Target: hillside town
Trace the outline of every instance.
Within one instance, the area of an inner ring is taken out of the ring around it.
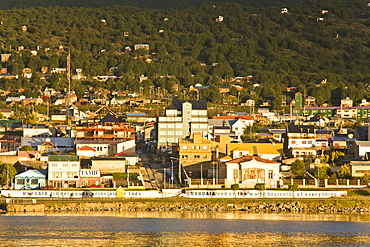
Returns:
[[[120,186],[139,189],[158,188],[255,188],[262,184],[264,188],[319,188],[366,187],[370,181],[368,177],[370,170],[370,140],[367,121],[369,105],[364,99],[357,107],[349,97],[342,100],[339,106],[315,106],[314,97],[306,97],[289,87],[286,92],[294,93],[294,97],[289,103],[290,113],[284,114],[271,110],[266,101],[257,106],[254,101],[227,103],[216,105],[205,100],[169,98],[168,94],[160,94],[160,88],[153,88],[153,96],[136,93],[86,91],[80,99],[71,91],[59,91],[46,87],[41,98],[30,99],[21,95],[17,97],[6,97],[5,104],[33,106],[41,104],[63,106],[59,114],[38,114],[34,112],[36,124],[23,118],[17,119],[14,110],[1,108],[0,135],[3,188],[20,189],[92,188],[116,188]],[[83,105],[99,106],[95,112],[78,110]],[[199,90],[200,84],[189,88],[188,95]],[[227,97],[230,88],[220,87],[219,91]],[[246,112],[236,112],[229,106],[237,106]],[[221,106],[223,110],[213,116],[214,109]],[[122,112],[122,106],[128,107],[132,111]]]

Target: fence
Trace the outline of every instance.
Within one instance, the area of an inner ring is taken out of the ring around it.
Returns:
[[[225,179],[193,179],[189,178],[188,183],[188,187],[191,188],[221,188],[225,186]]]
[[[302,188],[317,188],[321,187],[326,188],[356,188],[368,186],[359,179],[334,179],[336,180],[330,179],[287,179],[285,180],[284,181],[284,186],[295,185],[297,185]]]

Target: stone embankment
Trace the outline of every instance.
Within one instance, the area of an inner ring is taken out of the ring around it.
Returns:
[[[329,213],[370,213],[370,200],[366,199],[362,200],[356,199],[333,199],[331,200],[281,200],[271,201],[265,200],[229,200],[225,201],[215,200],[181,200],[177,201],[155,200],[137,200],[133,201],[127,200],[109,202],[107,201],[93,202],[89,201],[83,202],[72,202],[64,201],[39,203],[29,204],[31,203],[20,204],[12,203],[1,205],[0,209],[4,212],[73,212],[96,211],[115,211],[119,212],[130,211],[149,211],[158,212],[162,211],[185,212],[229,212],[238,211],[254,213],[258,212],[265,213],[277,213],[281,212],[302,213],[316,213],[320,212]]]
[[[163,211],[171,211],[206,212],[223,212],[242,211],[254,213],[258,212],[269,213],[285,212],[306,213],[326,212],[327,213],[370,213],[370,203],[366,201],[349,201],[342,201],[339,203],[336,201],[329,201],[322,203],[315,201],[303,202],[295,201],[264,202],[232,203],[211,203],[193,202],[189,203],[185,202],[147,202],[125,202],[103,203],[68,203],[55,205],[49,204],[44,206],[44,211],[51,212],[61,212],[96,211],[152,211],[156,212]]]

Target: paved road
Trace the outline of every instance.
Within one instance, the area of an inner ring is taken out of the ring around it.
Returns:
[[[148,188],[158,187],[159,188],[167,188],[170,187],[171,171],[171,166],[172,165],[168,164],[157,163],[155,159],[154,160],[155,155],[143,153],[140,155],[143,165],[145,168],[150,185],[150,186],[147,187],[147,182],[145,183],[145,187]],[[165,187],[164,186],[163,182],[164,178],[164,174],[165,170],[166,172],[165,178],[167,182],[165,186]],[[145,178],[144,176],[144,180],[146,180]],[[174,179],[174,183],[176,182]]]

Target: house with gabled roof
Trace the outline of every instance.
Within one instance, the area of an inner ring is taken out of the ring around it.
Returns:
[[[276,188],[280,186],[280,180],[281,178],[279,170],[280,168],[280,163],[258,157],[259,156],[248,155],[235,159],[225,162],[226,168],[226,176],[225,187],[228,188],[233,184],[239,184],[239,187],[244,188],[253,188],[256,183],[264,183],[267,188]]]
[[[96,152],[96,149],[93,148],[86,145],[79,148],[76,148],[76,153],[78,156],[82,156],[91,157],[95,156]]]
[[[39,170],[31,169],[24,172],[17,174],[15,177],[14,189],[18,190],[27,189],[40,189],[46,186],[46,171],[44,170]]]

